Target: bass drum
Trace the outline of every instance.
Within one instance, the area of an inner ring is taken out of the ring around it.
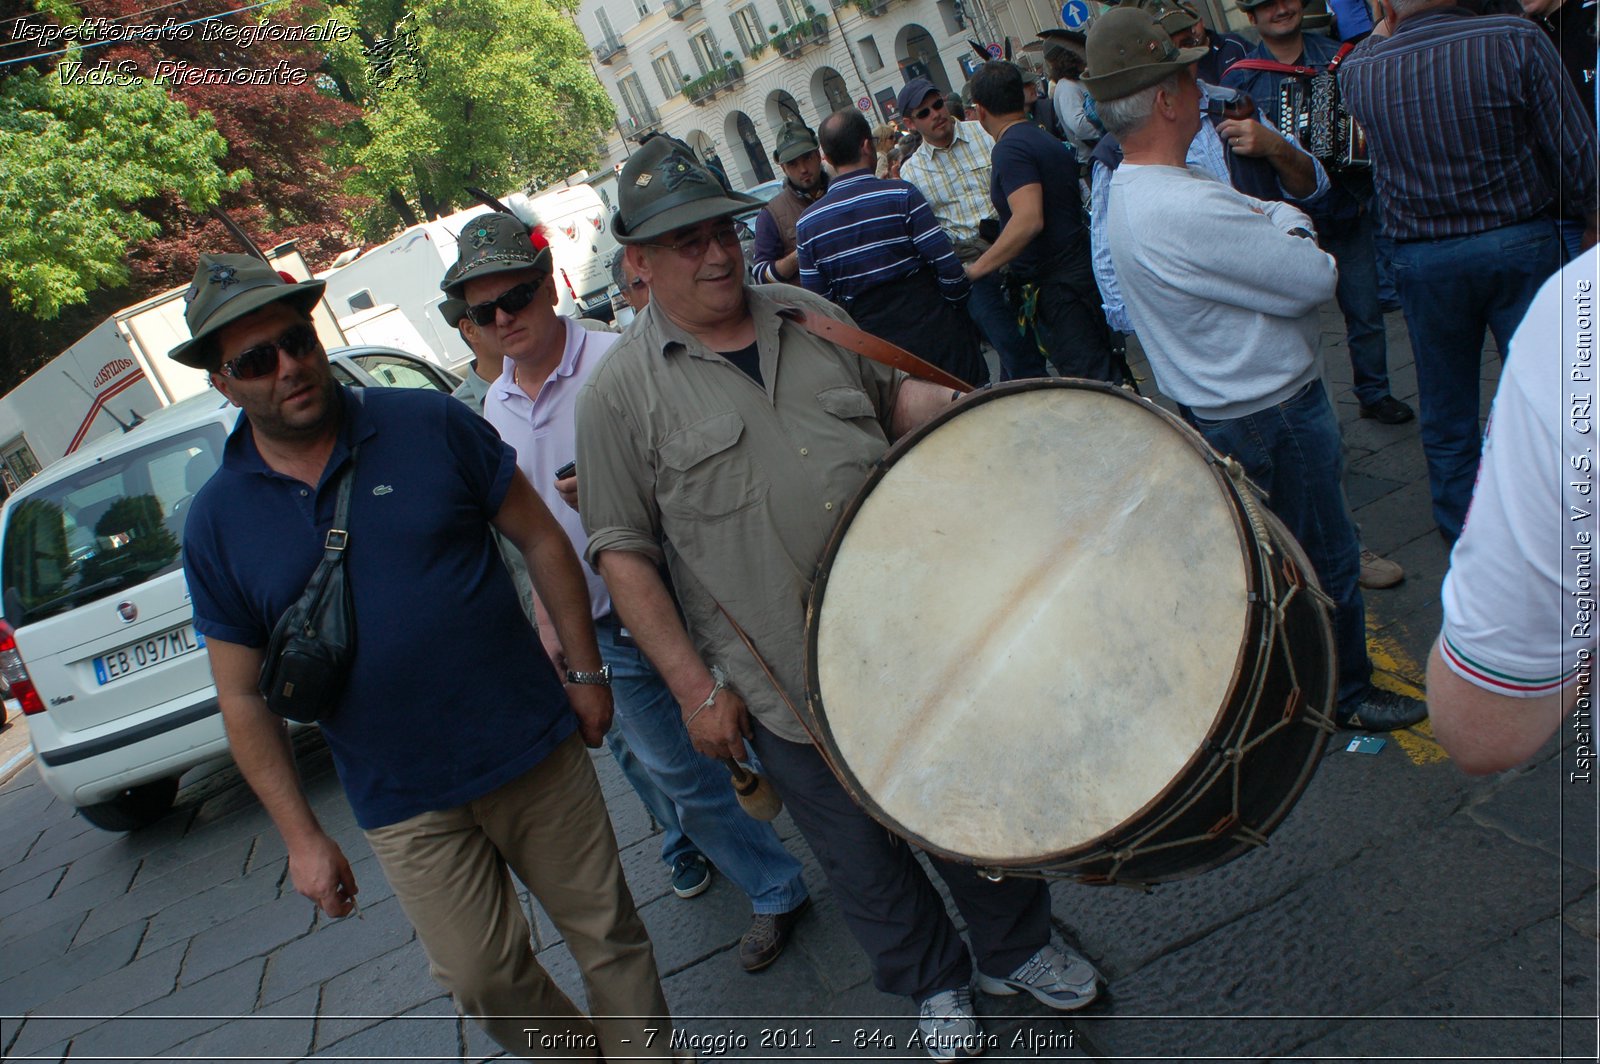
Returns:
[[[1301,549],[1237,471],[1189,427],[1144,399],[1092,382],[1041,379],[1003,385],[968,398],[895,445],[851,502],[827,550],[809,602],[806,723],[845,788],[882,824],[923,849],[994,874],[1068,875],[1086,882],[1161,882],[1211,869],[1261,844],[1303,791],[1331,732],[1336,675],[1329,606]]]

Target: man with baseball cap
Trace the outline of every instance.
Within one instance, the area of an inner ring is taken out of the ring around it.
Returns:
[[[784,848],[770,825],[753,820],[739,807],[725,768],[697,754],[685,733],[673,698],[615,611],[604,580],[586,565],[587,598],[602,656],[610,675],[621,742],[612,748],[626,769],[629,756],[645,771],[635,790],[660,789],[671,809],[666,826],[682,826],[662,856],[671,859],[674,887],[682,897],[693,897],[710,882],[707,858],[747,895],[755,913],[740,946],[739,961],[746,971],[759,971],[777,960],[809,900],[800,865]],[[506,356],[505,368],[489,389],[484,415],[516,452],[519,468],[550,507],[570,541],[580,550],[586,539],[580,517],[559,496],[556,473],[575,458],[576,406],[580,392],[617,342],[617,334],[590,331],[554,312],[554,283],[546,262],[528,258],[529,231],[512,216],[497,214],[469,220],[458,243],[459,257],[442,282],[448,291],[460,291],[475,319],[499,338]],[[566,650],[558,628],[547,622],[541,596],[535,595],[541,641],[558,670],[565,669]],[[506,307],[506,296],[530,284],[537,286],[540,296],[521,308]]]
[[[923,139],[923,146],[902,165],[901,178],[920,189],[936,220],[950,238],[956,256],[964,266],[976,261],[992,243],[980,234],[980,224],[995,217],[989,197],[994,141],[977,121],[957,121],[951,113],[950,100],[927,78],[914,78],[901,89],[896,102],[900,114]],[[1017,327],[1016,315],[1009,304],[997,273],[973,281],[966,308],[970,317],[999,356],[1004,381],[1034,375],[1039,357]]]
[[[354,912],[357,883],[340,845],[324,830],[302,791],[283,720],[272,714],[258,688],[268,637],[319,563],[344,483],[349,484],[344,560],[354,606],[357,649],[336,711],[319,723],[355,816],[428,956],[433,975],[503,1048],[516,1055],[578,1057],[669,1054],[663,1038],[649,1049],[644,1029],[668,1022],[653,951],[624,879],[611,826],[585,745],[598,746],[613,716],[579,564],[559,526],[490,426],[455,399],[431,391],[339,387],[309,317],[323,282],[289,283],[253,257],[203,255],[186,300],[191,339],[172,350],[176,361],[210,371],[212,384],[243,413],[224,450],[221,468],[195,497],[185,527],[184,566],[235,760],[283,837],[294,887],[334,918]],[[583,970],[593,1019],[583,1015],[536,961],[512,872],[541,900]],[[518,545],[572,663],[565,689],[542,651],[494,546],[491,528]],[[529,1026],[551,1037],[531,1042]]]
[[[1184,163],[1201,120],[1195,65],[1205,50],[1178,47],[1147,11],[1118,7],[1100,18],[1088,35],[1085,83],[1109,132],[1119,137],[1126,158],[1112,179],[1107,215],[1107,238],[1129,312],[1162,392],[1192,410],[1193,422],[1214,448],[1237,459],[1268,496],[1268,504],[1305,548],[1323,589],[1333,600],[1338,667],[1338,721],[1348,727],[1382,732],[1416,723],[1427,715],[1423,703],[1372,687],[1359,576],[1359,543],[1342,488],[1343,456],[1339,425],[1322,386],[1317,308],[1334,294],[1338,273],[1332,258],[1316,246],[1309,217],[1285,202],[1253,199]],[[1174,224],[1173,204],[1181,204],[1182,224]]]
[[[937,892],[909,847],[891,837],[847,795],[790,709],[803,697],[805,600],[834,523],[890,442],[952,403],[953,393],[860,357],[801,326],[795,314],[849,322],[841,310],[805,289],[746,285],[732,215],[746,209],[749,197],[725,194],[687,151],[653,143],[634,153],[621,172],[614,232],[653,298],[591,378],[578,402],[581,513],[590,536],[585,554],[604,576],[620,615],[672,690],[696,748],[708,756],[742,758],[748,739],[825,872],[850,929],[869,957],[878,988],[919,1001],[921,1030],[936,1058],[953,1059],[979,1034],[971,996],[972,964]],[[1050,944],[1049,894],[1042,882],[1011,879],[991,884],[968,868],[933,859],[967,920],[982,988],[994,994],[1029,993],[1055,1008],[1076,1008],[1094,999],[1097,974],[1089,963]],[[678,594],[676,607],[657,568],[665,561]],[[731,626],[730,617],[760,652],[765,668]]]
[[[761,283],[799,283],[796,225],[801,214],[827,192],[829,177],[824,168],[816,135],[799,120],[789,120],[781,127],[773,157],[785,174],[784,186],[781,191],[764,205],[756,219],[754,242],[752,246],[752,275]]]

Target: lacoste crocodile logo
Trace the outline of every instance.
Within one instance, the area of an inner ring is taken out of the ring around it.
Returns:
[[[383,496],[391,493],[395,490],[390,485],[384,484],[376,485],[372,490],[373,496]]]

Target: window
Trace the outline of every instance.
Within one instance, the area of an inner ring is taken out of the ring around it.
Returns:
[[[669,51],[651,61],[665,100],[681,92],[684,80],[681,70],[673,53]]]
[[[8,602],[16,602],[18,613],[8,618],[17,625],[107,596],[178,567],[187,505],[195,492],[219,466],[225,438],[223,426],[214,423],[105,460],[28,496],[12,508],[6,525],[3,580]]]
[[[694,35],[691,39],[691,50],[702,74],[707,74],[723,65],[724,61],[716,42],[709,29]]]
[[[14,480],[13,487],[28,480],[40,470],[40,466],[33,452],[24,437],[19,437],[0,450],[0,458],[5,470]]]
[[[746,5],[733,13],[731,19],[737,40],[745,55],[749,57],[758,45],[764,45],[767,39],[767,35],[760,23],[759,17],[753,5]]]
[[[636,126],[648,125],[651,120],[652,109],[636,74],[631,73],[619,79],[618,85],[626,107]]]
[[[615,42],[617,37],[606,12],[602,7],[596,10],[596,19],[604,42]]]
[[[637,13],[640,18],[647,17],[654,10],[649,0],[634,0],[634,4]]]
[[[452,391],[452,386],[435,370],[419,361],[381,354],[357,355],[354,360],[382,386],[429,389],[447,392]]]
[[[804,10],[804,3],[800,0],[777,0],[779,11],[785,27],[793,26],[796,22],[805,17]]]
[[[869,35],[860,39],[858,43],[859,53],[868,72],[874,72],[883,68],[884,64],[882,57],[873,37]]]

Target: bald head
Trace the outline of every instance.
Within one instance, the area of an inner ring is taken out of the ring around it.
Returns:
[[[857,108],[849,107],[835,112],[823,120],[818,130],[818,140],[823,154],[834,167],[837,173],[869,166],[875,162],[871,128],[866,118]]]

